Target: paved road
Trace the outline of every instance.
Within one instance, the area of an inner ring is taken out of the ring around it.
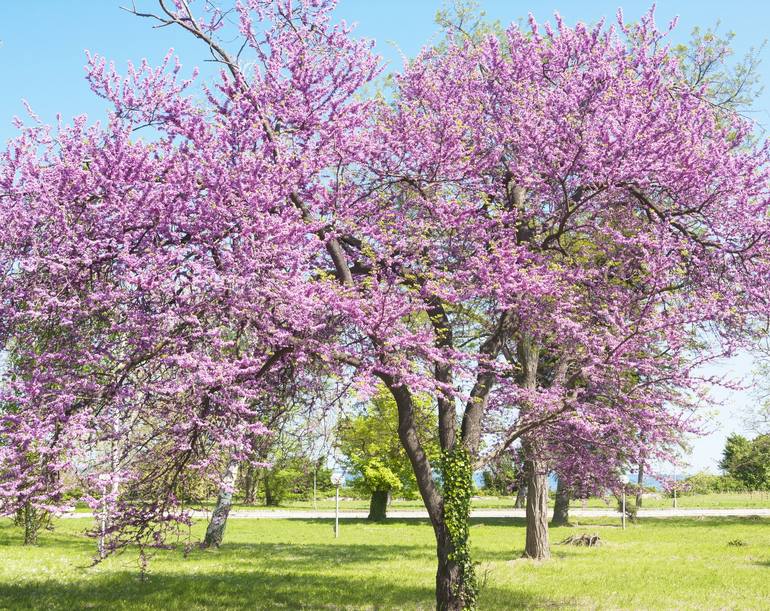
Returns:
[[[770,509],[640,509],[637,514],[639,518],[706,517],[737,517],[760,516],[770,518]],[[231,512],[229,518],[237,519],[334,519],[334,511],[292,510],[240,510]],[[471,518],[525,518],[525,509],[476,509],[471,512]],[[570,509],[570,517],[620,517],[619,512],[611,509],[575,509]],[[410,511],[404,510],[388,512],[388,517],[396,519],[428,519],[427,512],[419,510]],[[367,517],[368,511],[340,511],[339,519],[362,519]],[[92,518],[92,513],[66,513],[62,518]],[[209,512],[193,512],[194,517],[209,518]]]

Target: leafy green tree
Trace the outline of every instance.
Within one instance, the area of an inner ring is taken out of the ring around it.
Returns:
[[[417,485],[411,465],[398,436],[398,409],[391,394],[382,388],[362,411],[354,416],[340,421],[337,427],[337,442],[348,468],[354,475],[353,483],[354,489],[371,497],[369,519],[378,521],[386,518],[388,498],[394,494],[399,494],[408,498],[416,495]],[[420,439],[430,461],[436,461],[440,454],[430,399],[418,398],[415,402],[415,419],[422,421],[417,430],[429,432],[430,438]]]
[[[485,490],[489,493],[501,496],[507,496],[518,491],[524,482],[524,478],[523,465],[517,454],[509,452],[503,454],[496,460],[490,463],[482,473],[483,481]]]
[[[770,489],[770,434],[761,435],[752,440],[746,438],[740,435],[734,434],[728,437],[720,466],[726,473],[743,484],[750,490],[765,490]]]
[[[331,483],[331,470],[323,466],[318,465],[304,455],[277,455],[271,467],[264,471],[262,483],[266,506],[277,506],[288,500],[302,499],[307,500],[311,498],[313,489],[313,477],[315,472],[318,491],[322,493],[329,492],[333,487]]]

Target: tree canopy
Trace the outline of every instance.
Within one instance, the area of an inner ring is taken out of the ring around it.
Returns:
[[[394,76],[392,97],[364,95],[383,67],[370,42],[357,39],[348,26],[333,23],[331,0],[250,0],[237,5],[241,51],[230,52],[221,31],[222,12],[207,5],[196,13],[184,0],[143,15],[194,34],[223,69],[199,97],[170,54],[158,67],[130,65],[123,76],[96,56],[88,58],[88,83],[112,108],[107,124],[25,125],[0,157],[0,340],[12,356],[0,398],[0,502],[5,513],[29,504],[48,509],[61,508],[67,470],[92,483],[102,478],[122,484],[109,503],[121,541],[156,542],[168,525],[188,521],[184,490],[202,477],[218,480],[225,457],[245,458],[254,436],[267,433],[260,411],[288,376],[303,397],[325,394],[331,381],[370,397],[383,384],[398,408],[398,433],[438,540],[437,601],[441,609],[474,607],[477,586],[468,544],[468,513],[474,468],[521,441],[532,491],[553,465],[599,473],[625,462],[665,456],[682,431],[691,430],[702,383],[699,366],[754,341],[756,322],[768,314],[768,146],[756,140],[750,121],[709,98],[714,82],[693,80],[649,12],[638,24],[564,24],[514,25],[470,38],[450,29],[443,45],[427,48]],[[434,461],[420,414],[423,397],[429,397],[441,451]]]
[[[737,434],[732,434],[727,439],[720,464],[720,468],[728,475],[740,482],[749,490],[770,490],[770,435],[761,435],[751,440]]]

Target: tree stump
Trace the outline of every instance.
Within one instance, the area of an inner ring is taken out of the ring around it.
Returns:
[[[593,534],[581,533],[583,534],[570,536],[560,542],[560,545],[570,545],[592,547],[596,547],[601,545],[601,540],[598,534]]]

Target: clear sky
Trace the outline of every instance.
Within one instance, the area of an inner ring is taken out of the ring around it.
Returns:
[[[212,64],[205,64],[206,50],[190,37],[169,28],[153,29],[149,21],[137,18],[120,9],[120,5],[130,5],[130,0],[2,0],[0,5],[0,142],[13,136],[12,116],[25,116],[23,98],[45,122],[53,122],[58,111],[66,120],[83,112],[97,120],[104,116],[104,102],[90,93],[84,78],[85,49],[101,54],[122,67],[127,60],[158,62],[172,46],[186,67],[201,66],[205,71],[213,70]],[[411,57],[437,33],[434,15],[442,6],[442,0],[338,0],[337,17],[358,24],[357,34],[376,40],[376,48],[395,70],[400,66],[401,54]],[[770,3],[742,0],[662,0],[657,3],[657,23],[664,28],[675,15],[681,17],[673,41],[685,43],[693,26],[710,26],[720,21],[722,30],[735,32],[734,48],[740,56],[752,47],[759,47],[770,34]],[[549,20],[556,9],[570,25],[577,21],[592,23],[603,17],[613,22],[617,8],[622,7],[627,20],[635,20],[650,7],[648,2],[613,0],[585,1],[563,0],[480,0],[479,4],[489,17],[505,24],[525,18],[531,11],[539,21]],[[741,410],[752,401],[750,392],[716,392],[725,405],[712,424],[713,433],[695,442],[693,454],[687,459],[693,470],[705,468],[714,471],[727,433],[742,430]],[[761,80],[767,90],[758,99],[752,116],[763,128],[770,127],[770,49],[762,52]],[[751,368],[751,357],[743,355],[710,371],[748,378]],[[156,4],[151,0],[136,0],[137,9],[152,9]]]

